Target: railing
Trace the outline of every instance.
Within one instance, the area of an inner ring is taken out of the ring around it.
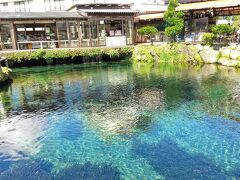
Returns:
[[[24,49],[37,49],[41,48],[42,49],[46,49],[57,48],[58,46],[66,48],[69,47],[68,42],[70,41],[66,40],[58,40],[60,41],[55,40],[53,41],[25,41],[17,42],[17,50],[21,50],[22,49],[21,46],[28,46]],[[72,47],[77,47],[78,45],[79,40],[71,40],[70,45]]]
[[[44,47],[44,44],[47,44],[46,48],[48,48],[50,45],[50,48],[56,48],[56,44],[60,41],[24,41],[20,42],[17,42],[17,49],[20,50],[20,46],[22,45],[25,46],[23,45],[27,46],[27,49],[37,49],[39,48],[44,49],[45,45]]]

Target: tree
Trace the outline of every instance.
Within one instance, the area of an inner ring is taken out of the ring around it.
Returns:
[[[226,35],[229,34],[233,33],[234,29],[233,27],[227,24],[218,24],[220,25],[215,25],[210,28],[213,34],[219,37],[220,37],[220,43],[222,39],[225,40]]]
[[[211,31],[216,35],[222,36],[233,33],[233,27],[227,24],[218,24],[220,25],[215,25],[211,27]]]
[[[235,30],[239,30],[240,26],[240,15],[236,15],[234,16],[228,16],[226,19],[229,21],[233,20],[233,22],[232,26]]]
[[[157,28],[153,26],[143,26],[145,27],[140,27],[142,28],[138,29],[138,33],[145,36],[150,39],[151,45],[153,45],[153,41],[152,36],[158,32]]]
[[[169,0],[169,3],[168,8],[164,15],[164,20],[166,24],[165,33],[166,36],[173,38],[174,42],[175,40],[177,35],[179,35],[182,31],[184,27],[184,18],[183,20],[184,13],[180,11],[181,12],[176,12],[175,10],[179,3],[178,4],[178,0]]]
[[[202,37],[202,41],[203,45],[207,45],[212,46],[214,41],[215,35],[212,33],[205,33]]]

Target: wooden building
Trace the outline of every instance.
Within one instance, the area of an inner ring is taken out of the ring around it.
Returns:
[[[35,49],[44,48],[42,49],[61,48],[88,47],[107,46],[123,46],[133,44],[133,33],[134,25],[133,21],[136,11],[132,10],[129,5],[109,4],[86,4],[84,5],[76,5],[69,9],[69,11],[59,12],[32,12],[0,13],[0,49],[5,50],[18,50]]]
[[[223,16],[227,16],[240,15],[240,0],[182,0],[180,5],[176,9],[176,11],[183,11],[185,15],[185,28],[183,33],[182,40],[189,41],[200,41],[202,36],[206,32],[208,32],[211,25],[215,25],[218,18]],[[135,17],[135,28],[137,28],[146,25],[153,25],[159,27],[160,33],[156,34],[155,41],[169,41],[163,34],[161,27],[162,26],[158,24],[163,24],[163,17],[165,11],[158,11],[160,12],[155,12],[143,14],[139,15]],[[142,37],[136,33],[136,41],[139,43],[147,41]]]

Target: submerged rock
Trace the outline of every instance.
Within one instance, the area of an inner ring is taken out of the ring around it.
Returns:
[[[59,172],[55,179],[58,180],[88,180],[86,179],[95,180],[103,180],[112,179],[116,180],[120,179],[120,175],[121,175],[117,168],[111,167],[113,166],[103,164],[101,165],[93,165],[89,163],[85,163],[87,164],[79,165],[74,165],[66,168]]]
[[[1,180],[12,180],[16,179],[31,180],[41,180],[39,179],[49,180],[53,179],[53,176],[51,174],[51,170],[53,166],[52,164],[46,161],[40,160],[33,160],[35,161],[29,160],[23,160],[15,162],[8,170],[7,170],[1,173],[0,174]]]

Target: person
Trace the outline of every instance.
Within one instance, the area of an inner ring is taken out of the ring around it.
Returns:
[[[238,36],[238,44],[240,44],[240,28],[237,32]]]

